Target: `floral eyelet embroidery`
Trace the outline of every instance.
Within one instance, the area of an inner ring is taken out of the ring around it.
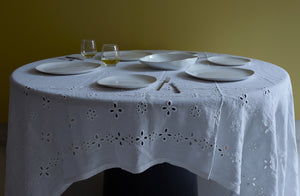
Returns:
[[[96,117],[97,119],[98,114],[97,116],[96,110],[92,109],[89,109],[86,113],[86,115],[87,119],[91,120],[95,120]]]
[[[270,173],[275,173],[275,168],[276,170],[275,165],[275,163],[273,159],[267,159],[269,160],[264,160],[264,170],[268,171]]]
[[[146,103],[140,102],[139,104],[138,102],[136,109],[138,113],[142,114],[146,113],[148,109],[148,105]]]
[[[264,189],[264,188],[260,186],[258,182],[257,183],[258,179],[257,178],[252,176],[252,177],[241,176],[245,179],[242,181],[244,181],[246,186],[250,188],[254,191],[253,195],[261,196],[265,196]]]
[[[241,126],[240,122],[236,121],[234,121],[233,123],[232,121],[231,127],[231,131],[234,132],[239,132],[241,130]]]
[[[79,149],[80,151],[80,146],[74,144],[73,143],[71,149],[73,150],[71,150],[74,157],[77,153],[78,155]]]
[[[200,117],[201,108],[200,110],[199,108],[196,104],[195,106],[192,106],[189,110],[189,115],[194,118]]]
[[[190,137],[186,137],[184,138],[188,143],[191,147],[192,146],[194,142],[195,143],[198,143],[198,139],[194,138],[194,133],[191,133]]]
[[[248,147],[249,150],[254,152],[255,151],[257,150],[257,144],[254,142],[253,142],[249,144]]]
[[[117,103],[113,103],[113,108],[112,108],[109,110],[111,114],[112,113],[114,115],[115,119],[118,119],[120,115],[123,111],[123,108],[119,107]]]
[[[248,104],[249,101],[247,99],[247,94],[244,94],[238,98],[242,101],[242,105]]]
[[[164,131],[163,132],[158,134],[159,138],[160,136],[164,142],[167,141],[168,138],[172,137],[172,134],[167,130],[169,129],[164,129]]]
[[[25,96],[28,96],[29,94],[29,92],[31,88],[27,86],[26,85],[23,92]]]
[[[46,132],[41,132],[41,140],[47,142],[47,143],[51,143],[52,139],[52,134],[50,132],[44,133]]]
[[[222,147],[224,148],[218,147],[217,146],[217,151],[218,151],[221,157],[223,157],[224,156],[226,152],[228,147],[226,146]]]
[[[50,109],[51,100],[48,98],[43,96],[42,99],[42,106],[45,108]]]
[[[142,131],[141,130],[140,135],[139,137],[136,137],[136,141],[138,142],[143,146],[146,141],[147,141],[148,137],[147,135],[144,135],[144,131]]]
[[[121,147],[125,141],[125,137],[122,137],[120,132],[118,132],[116,137],[115,138],[115,139],[119,144]]]
[[[226,153],[226,154],[233,164],[234,163],[241,163],[241,159],[238,157],[241,157],[233,153]]]
[[[42,177],[42,176],[49,177],[51,176],[51,170],[57,166],[62,159],[61,158],[61,153],[59,152],[57,152],[55,157],[50,159],[49,159],[48,163],[44,164],[39,167],[39,176]]]
[[[264,130],[265,135],[266,134],[273,134],[274,132],[272,125],[272,121],[270,120],[264,120],[263,123],[265,132]]]
[[[40,176],[46,175],[44,176],[50,176],[49,167],[46,167],[40,166]]]
[[[92,145],[96,145],[97,148],[100,148],[101,147],[101,143],[99,142],[101,142],[105,139],[99,137],[99,136],[100,135],[96,134],[93,139],[92,144]]]
[[[271,93],[271,90],[266,88],[265,87],[263,91],[264,95],[267,95]]]
[[[246,182],[247,186],[251,186],[256,187],[257,181],[256,183],[257,179],[256,177],[248,177],[247,180],[247,184]]]
[[[177,108],[173,105],[172,101],[169,100],[169,102],[168,100],[165,106],[162,106],[162,109],[165,113],[166,111],[166,116],[169,116],[167,117],[171,116],[171,112],[176,112],[177,110]]]

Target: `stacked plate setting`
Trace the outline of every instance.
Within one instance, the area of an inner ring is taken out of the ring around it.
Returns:
[[[247,64],[252,61],[251,60],[247,58],[232,56],[222,55],[220,55],[216,56],[208,57],[207,60],[210,64],[208,65],[202,65],[200,64],[193,66],[190,67],[184,72],[191,76],[201,79],[212,81],[217,81],[228,82],[244,80],[250,77],[255,73],[253,70],[242,68],[237,68],[234,66],[242,66]]]

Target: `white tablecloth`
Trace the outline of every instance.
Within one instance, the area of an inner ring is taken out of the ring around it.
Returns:
[[[267,195],[290,196],[297,195],[297,157],[292,89],[288,73],[278,66],[254,59],[244,67],[254,70],[255,74],[247,80],[236,82],[213,82],[196,79],[189,76],[182,71],[165,71],[152,69],[136,61],[130,62],[121,62],[115,67],[101,67],[96,71],[84,74],[63,76],[46,75],[38,72],[33,68],[45,62],[62,61],[56,58],[52,58],[28,64],[14,71],[10,79],[11,89],[10,94],[9,127],[7,149],[6,196],[27,195],[59,195],[74,182],[90,177],[108,168],[120,167],[133,173],[139,173],[156,164],[166,162],[186,168],[204,179],[210,179],[235,194],[246,195]],[[158,81],[145,88],[133,90],[112,89],[99,86],[95,81],[108,76],[128,73],[146,74],[157,77]],[[171,77],[171,81],[177,85],[181,92],[176,94],[167,82],[160,91],[155,90],[166,76]],[[200,66],[207,63],[204,58],[197,61]],[[205,53],[199,53],[200,58]]]

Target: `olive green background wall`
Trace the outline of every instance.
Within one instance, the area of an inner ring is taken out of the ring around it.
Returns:
[[[293,86],[296,114],[296,118],[300,119],[300,93],[297,89],[300,85],[299,67],[300,57],[300,0],[294,0],[199,0],[83,0],[17,0],[2,2],[0,15],[1,27],[0,35],[1,39],[1,70],[0,122],[7,122],[9,90],[9,76],[13,70],[25,64],[42,59],[80,52],[80,40],[84,38],[92,38],[96,40],[99,50],[103,43],[118,43],[120,50],[137,49],[166,49],[203,51],[239,55],[264,60],[279,65],[289,72]]]

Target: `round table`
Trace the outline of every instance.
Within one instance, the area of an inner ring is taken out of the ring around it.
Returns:
[[[255,59],[239,68],[252,69],[256,73],[247,79],[235,82],[219,82],[207,81],[192,77],[181,70],[170,71],[154,69],[137,61],[119,62],[116,67],[107,67],[101,66],[92,72],[74,75],[58,75],[44,74],[36,71],[35,67],[44,63],[68,61],[63,58],[51,58],[25,65],[14,71],[10,79],[9,127],[7,149],[6,195],[59,195],[74,182],[85,179],[110,168],[120,168],[132,173],[140,173],[157,164],[167,163],[184,168],[197,175],[203,190],[212,193],[216,186],[233,194],[242,195],[297,195],[297,157],[292,89],[288,73],[278,66]],[[98,85],[97,81],[105,77],[131,73],[149,75],[155,77],[157,81],[143,88],[129,90],[108,88]],[[194,66],[216,66],[207,62],[207,56],[219,56],[219,54],[197,52],[199,58]],[[172,79],[158,91],[158,87],[167,76]],[[170,84],[174,83],[180,90],[179,94]],[[97,59],[84,61],[99,62]],[[165,51],[150,51],[160,53]]]

